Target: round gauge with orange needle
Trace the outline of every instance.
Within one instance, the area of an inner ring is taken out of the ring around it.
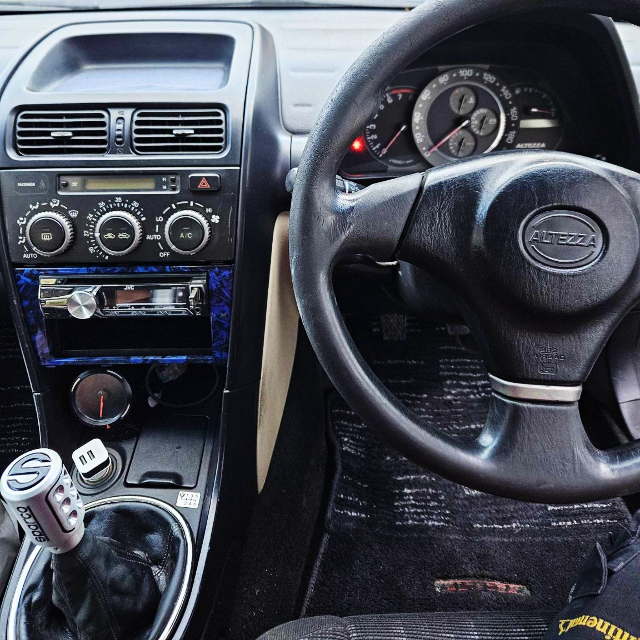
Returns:
[[[82,422],[91,426],[109,426],[125,417],[130,408],[132,395],[130,386],[126,379],[113,371],[100,369],[94,369],[82,373],[73,383],[70,393],[71,404],[75,413]]]
[[[383,95],[377,112],[366,126],[364,132],[364,137],[366,145],[371,154],[386,165],[393,166],[409,166],[417,163],[421,160],[412,137],[411,128],[411,117],[417,92],[415,88],[409,87],[393,87],[387,89]]]

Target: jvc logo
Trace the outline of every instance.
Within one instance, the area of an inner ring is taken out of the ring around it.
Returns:
[[[51,458],[45,453],[37,452],[20,459],[11,467],[7,476],[7,484],[9,488],[15,491],[24,491],[32,488],[41,482],[47,475],[52,464]]]

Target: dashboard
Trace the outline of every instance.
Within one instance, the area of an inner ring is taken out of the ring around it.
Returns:
[[[507,26],[503,23],[476,28],[469,34],[460,35],[423,55],[408,68],[390,80],[380,99],[379,106],[358,138],[353,141],[342,162],[341,173],[344,177],[364,181],[399,176],[483,154],[517,149],[532,150],[558,150],[622,163],[624,140],[622,114],[607,83],[609,75],[601,59],[596,58],[589,36],[574,34],[558,24],[538,31],[533,24],[514,21]]]
[[[477,64],[470,64],[459,67],[434,67],[408,70],[394,78],[383,94],[378,110],[359,137],[353,142],[342,166],[345,175],[353,177],[372,177],[380,174],[395,175],[425,170],[431,167],[490,152],[514,149],[579,151],[581,147],[576,128],[567,118],[565,109],[554,91],[543,78],[525,69]]]
[[[259,405],[268,300],[274,263],[277,218],[291,206],[284,179],[296,166],[321,107],[354,59],[405,12],[397,9],[258,7],[184,10],[83,11],[0,16],[0,263],[2,277],[38,406],[39,427],[49,445],[62,450],[103,419],[103,395],[91,394],[93,418],[71,408],[69,394],[77,381],[95,380],[95,368],[109,367],[130,385],[134,400],[123,419],[145,425],[153,410],[144,387],[154,367],[189,368],[197,380],[210,381],[212,368],[220,372],[223,409],[211,412],[212,422],[225,432],[232,462],[224,482],[256,486],[246,466],[255,456],[256,411]],[[640,64],[640,29],[592,16],[551,11],[519,16],[467,30],[425,53],[387,83],[374,114],[346,152],[338,173],[363,185],[484,154],[519,149],[554,149],[603,159],[631,170],[640,170],[639,103],[632,73]],[[429,318],[439,292],[423,288],[425,274],[394,265],[363,262],[335,270],[336,294],[345,313],[404,309]],[[201,576],[213,575],[206,565],[197,572],[181,635],[201,606],[203,620],[212,612],[210,601],[196,602]],[[208,518],[219,517],[206,496],[225,495],[199,484]],[[238,501],[226,499],[227,509],[242,516]],[[208,554],[222,563],[228,555],[216,549]],[[194,628],[188,637],[202,636],[204,628]]]
[[[103,12],[0,17],[8,57],[0,62],[0,193],[4,271],[37,377],[47,368],[177,361],[228,365],[229,386],[243,386],[259,378],[262,349],[260,322],[265,313],[274,218],[290,206],[284,178],[297,163],[318,113],[351,62],[401,15],[403,11],[338,9],[224,9],[219,10]],[[339,174],[362,184],[419,171],[482,154],[518,149],[558,150],[600,158],[631,169],[640,169],[637,112],[637,93],[614,22],[593,16],[541,12],[480,25],[442,42],[388,81],[377,108],[345,154]]]

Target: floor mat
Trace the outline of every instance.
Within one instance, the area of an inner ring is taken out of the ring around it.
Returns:
[[[628,522],[629,513],[622,499],[567,506],[538,505],[497,498],[456,485],[413,464],[392,450],[367,428],[338,395],[329,397],[330,432],[335,448],[336,473],[321,545],[304,602],[303,616],[329,614],[341,616],[377,613],[470,610],[559,610],[566,600],[578,565],[595,541]],[[351,325],[352,334],[361,351],[388,388],[426,420],[459,437],[475,437],[485,421],[490,391],[486,373],[480,359],[447,333],[446,328],[409,319],[402,341],[386,341],[378,319],[367,319]]]
[[[0,320],[0,473],[20,454],[40,446],[36,413],[30,386],[14,328],[8,319]]]

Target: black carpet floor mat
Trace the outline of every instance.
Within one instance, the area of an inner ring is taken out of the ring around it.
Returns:
[[[36,413],[30,386],[14,328],[8,319],[0,320],[0,474],[14,458],[22,453],[40,446]]]
[[[330,433],[334,443],[336,472],[319,554],[312,572],[303,608],[303,616],[467,610],[559,610],[566,600],[578,566],[594,542],[627,523],[630,515],[622,499],[567,506],[530,504],[498,498],[459,486],[415,465],[393,451],[371,432],[338,395],[329,397]],[[404,341],[385,341],[377,318],[350,324],[351,332],[362,353],[388,388],[427,421],[458,437],[476,437],[486,418],[490,390],[486,373],[479,357],[465,348],[443,328],[409,319]]]

